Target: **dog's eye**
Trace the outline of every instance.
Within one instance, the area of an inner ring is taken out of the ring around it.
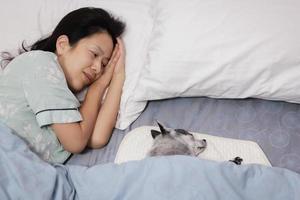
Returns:
[[[187,131],[183,129],[175,129],[176,132],[186,135],[191,135],[192,137],[192,134]]]

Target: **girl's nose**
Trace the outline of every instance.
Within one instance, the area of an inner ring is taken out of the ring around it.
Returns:
[[[99,74],[101,71],[101,62],[98,60],[94,62],[92,66],[92,69],[96,72],[94,73]]]

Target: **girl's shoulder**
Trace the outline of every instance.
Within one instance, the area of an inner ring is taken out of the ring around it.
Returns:
[[[37,62],[47,62],[56,60],[57,58],[56,54],[52,53],[52,52],[37,50],[33,50],[31,51],[25,52],[15,58],[17,60],[25,60]]]
[[[61,71],[60,66],[58,62],[56,54],[55,54],[51,52],[38,50],[35,50],[31,51],[25,52],[18,56],[10,62],[6,68],[17,69],[23,71],[20,69],[29,70],[27,71],[34,70],[35,70],[39,68],[41,69],[45,69],[49,68],[56,69],[60,71]]]
[[[48,68],[46,67],[51,66],[55,68],[60,68],[59,64],[58,63],[56,54],[50,52],[38,50],[33,50],[35,51],[31,51],[25,52],[21,54],[16,57],[10,62],[8,64],[4,69],[3,74],[8,74],[6,75],[12,74],[25,73],[29,71],[29,72],[36,69],[36,68],[41,67]]]
[[[58,62],[56,54],[50,52],[38,50],[35,50],[31,51],[25,52],[15,58],[8,64],[4,70],[3,74],[7,76],[18,77],[16,76],[20,77],[25,80],[26,79],[30,80],[31,79],[35,77],[46,77],[50,75],[48,74],[54,74],[58,77],[64,78],[63,70],[61,68]]]

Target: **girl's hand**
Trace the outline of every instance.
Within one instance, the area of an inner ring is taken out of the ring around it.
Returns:
[[[120,78],[125,79],[125,47],[124,43],[121,38],[117,38],[119,51],[120,55],[115,67],[113,76],[116,77],[116,76]]]
[[[120,51],[119,44],[117,43],[114,49],[111,57],[109,61],[104,70],[103,74],[93,83],[98,84],[99,84],[105,87],[108,87],[113,76],[115,69],[120,57]]]

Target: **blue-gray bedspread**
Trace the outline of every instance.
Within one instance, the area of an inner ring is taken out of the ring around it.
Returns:
[[[111,163],[98,165],[91,167],[65,165],[51,165],[41,160],[33,153],[28,148],[26,144],[9,129],[0,123],[0,199],[28,199],[32,200],[61,199],[101,199],[105,200],[116,199],[141,200],[146,199],[157,200],[171,200],[207,199],[211,200],[218,199],[226,199],[230,200],[241,199],[266,200],[264,199],[279,200],[300,200],[300,175],[287,169],[279,168],[274,168],[257,165],[246,165],[238,166],[230,162],[218,162],[210,161],[184,156],[176,156],[149,158],[139,161],[133,161],[119,165]]]

